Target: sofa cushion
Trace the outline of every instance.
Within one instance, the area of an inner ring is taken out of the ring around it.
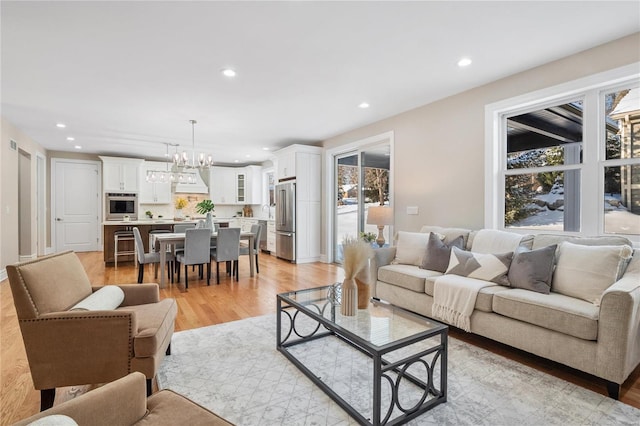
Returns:
[[[177,314],[177,305],[174,299],[164,299],[157,303],[123,307],[116,309],[119,311],[131,311],[136,313],[137,329],[134,333],[134,355],[138,358],[148,357],[156,355],[161,344],[169,333],[173,333],[174,323],[174,319]]]
[[[430,270],[441,272],[445,272],[448,266],[450,258],[451,250],[453,246],[463,249],[464,247],[464,240],[462,234],[453,240],[448,244],[442,241],[437,234],[430,232],[427,244],[422,257],[420,268]]]
[[[598,326],[599,308],[588,302],[571,297],[555,293],[551,293],[547,295],[521,289],[510,289],[512,290],[495,293],[493,299],[493,311],[501,315],[576,337],[587,340],[597,340]]]
[[[489,254],[469,252],[453,247],[451,253],[450,261],[445,274],[451,274],[483,280],[490,281],[502,285],[508,285],[507,275],[513,254],[513,252],[497,254]]]
[[[462,228],[450,228],[437,226],[433,226],[425,225],[420,230],[421,233],[427,233],[433,232],[444,236],[444,242],[448,245],[450,245],[452,241],[461,236],[463,237],[463,241],[464,243],[463,248],[467,248],[467,244],[471,230]]]
[[[512,289],[506,286],[496,285],[498,286],[490,286],[482,288],[478,293],[474,307],[474,309],[489,313],[493,313],[493,301],[494,295],[500,292],[509,291]]]
[[[524,236],[516,233],[509,232],[490,229],[482,229],[477,232],[474,237],[472,242],[471,251],[478,253],[504,253],[517,251],[519,247],[523,246],[525,248],[530,249],[533,242],[533,236],[528,235]]]
[[[148,410],[146,415],[136,423],[137,426],[150,425],[156,426],[161,425],[186,425],[231,426],[232,424],[205,408],[185,397],[167,389],[155,393],[147,399]]]
[[[535,250],[516,252],[508,272],[508,279],[511,287],[524,289],[534,291],[545,294],[549,294],[553,275],[555,259],[556,245],[552,245]]]
[[[399,231],[397,234],[396,249],[396,256],[393,262],[397,264],[414,265],[419,266],[421,262],[421,258],[424,252],[429,236],[429,234]]]
[[[552,291],[568,296],[575,297],[599,305],[602,293],[622,276],[633,253],[632,247],[626,245],[616,246],[587,246],[563,242],[558,249],[558,256],[556,269],[553,276]]]
[[[418,292],[423,293],[425,292],[425,278],[430,277],[441,276],[442,273],[435,271],[421,269],[412,265],[406,265],[396,264],[381,267],[378,271],[378,280],[394,285]]]
[[[536,249],[555,244],[559,245],[565,241],[569,243],[593,246],[610,245],[627,245],[632,246],[632,242],[628,239],[624,237],[611,235],[607,236],[589,237],[577,237],[555,234],[538,234],[534,237],[532,249]]]

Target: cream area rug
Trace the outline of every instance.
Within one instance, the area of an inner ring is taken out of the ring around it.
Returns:
[[[276,315],[268,315],[175,333],[172,342],[172,355],[165,358],[158,374],[158,386],[179,392],[238,425],[353,425],[358,424],[281,354],[276,349]],[[449,337],[448,360],[448,401],[408,423],[414,425],[640,425],[640,410],[455,339]],[[328,337],[291,348],[297,356],[345,399],[364,413],[371,410],[371,360],[335,338]],[[412,406],[412,386],[403,383],[400,390],[401,398],[408,397],[403,406]]]

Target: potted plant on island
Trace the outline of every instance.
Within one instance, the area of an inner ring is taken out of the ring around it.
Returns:
[[[188,202],[185,198],[179,197],[175,200],[175,201],[174,205],[176,210],[175,211],[175,217],[174,219],[178,221],[184,220],[182,209],[187,206]]]
[[[196,205],[196,212],[200,214],[206,214],[205,224],[207,228],[212,229],[214,228],[213,223],[212,217],[212,213],[214,210],[214,206],[213,202],[209,199],[202,201]]]

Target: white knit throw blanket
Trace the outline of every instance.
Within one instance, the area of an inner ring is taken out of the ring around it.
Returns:
[[[485,287],[498,285],[496,283],[465,277],[454,275],[444,275],[435,279],[434,286],[434,301],[432,309],[432,314],[435,319],[440,319],[447,323],[466,331],[470,331],[470,317],[473,311],[476,301],[478,292]]]

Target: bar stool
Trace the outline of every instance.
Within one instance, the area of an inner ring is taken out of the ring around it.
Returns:
[[[119,243],[122,242],[134,241],[134,235],[132,231],[116,231],[114,234],[114,259],[115,269],[117,269],[118,257],[121,256],[135,255],[135,249],[131,250],[119,251]]]
[[[162,229],[159,230],[153,230],[149,231],[149,243],[148,248],[149,246],[149,252],[155,252],[155,247],[153,235],[154,234],[170,233],[172,232],[170,230]],[[169,247],[168,249],[168,253],[170,251]]]

